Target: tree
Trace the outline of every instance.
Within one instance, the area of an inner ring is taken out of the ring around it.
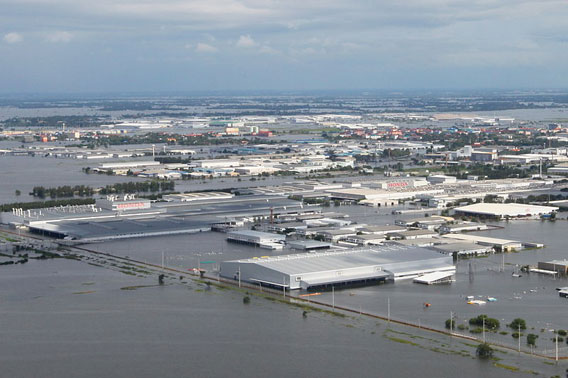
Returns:
[[[470,325],[474,325],[479,327],[483,327],[484,325],[487,330],[496,330],[500,327],[500,323],[498,319],[490,318],[486,315],[480,315],[478,316],[470,319],[469,322]]]
[[[20,196],[21,195],[21,191],[19,190],[15,190],[15,194],[16,196]]]
[[[476,350],[476,354],[479,358],[486,359],[491,358],[493,355],[493,349],[490,345],[486,343],[481,343],[483,344],[479,344]]]
[[[516,330],[517,330],[520,328],[521,330],[525,330],[526,328],[526,324],[525,320],[520,318],[516,318],[508,325],[511,329]]]

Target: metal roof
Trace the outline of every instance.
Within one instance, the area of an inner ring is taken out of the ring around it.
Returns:
[[[478,203],[456,208],[455,211],[500,216],[517,216],[545,214],[550,213],[559,209],[558,207],[531,205],[527,204],[507,203]]]
[[[417,247],[409,247],[393,245],[380,246],[380,247],[321,252],[284,255],[261,259],[256,259],[234,260],[242,264],[253,264],[275,270],[290,275],[329,271],[354,269],[364,266],[373,266],[402,263],[410,261],[424,261],[425,265],[431,265],[427,263],[433,259],[442,259],[445,257],[437,252],[423,248]]]

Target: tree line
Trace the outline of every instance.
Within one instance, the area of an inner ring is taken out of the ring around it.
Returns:
[[[41,186],[35,186],[30,194],[31,195],[42,199],[48,197],[53,199],[57,198],[76,197],[89,197],[97,193],[105,195],[110,194],[118,194],[146,192],[173,191],[175,188],[175,181],[152,180],[146,181],[119,183],[108,185],[102,188],[98,189],[83,185],[69,186],[68,185],[48,188]]]

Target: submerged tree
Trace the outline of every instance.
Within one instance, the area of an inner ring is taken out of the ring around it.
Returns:
[[[483,344],[479,344],[476,350],[476,354],[479,358],[486,359],[491,358],[493,355],[493,349],[490,345],[486,343],[481,343]]]

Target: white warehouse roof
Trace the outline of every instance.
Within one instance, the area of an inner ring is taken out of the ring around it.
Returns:
[[[393,245],[380,246],[382,247],[311,253],[284,255],[267,258],[259,258],[221,262],[221,276],[237,279],[239,274],[242,281],[269,284],[273,286],[284,286],[292,289],[307,288],[313,286],[328,285],[332,283],[347,283],[357,281],[368,280],[404,278],[437,271],[455,271],[451,257],[427,249],[416,247],[405,247]]]
[[[558,207],[530,205],[528,204],[508,203],[477,203],[474,204],[456,208],[454,211],[503,217],[508,216],[514,217],[521,216],[547,214],[558,210]]]

